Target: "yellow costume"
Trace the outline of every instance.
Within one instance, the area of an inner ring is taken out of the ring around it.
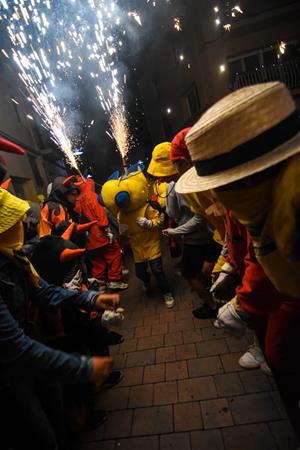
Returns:
[[[300,255],[299,232],[300,188],[300,155],[296,155],[284,163],[278,175],[268,177],[254,186],[236,190],[216,189],[216,195],[223,204],[232,211],[240,222],[249,229],[257,259],[267,275],[279,292],[295,298],[300,298]]]
[[[150,261],[161,257],[160,234],[161,219],[159,212],[151,207],[147,202],[149,196],[147,180],[142,172],[134,172],[115,180],[109,180],[103,185],[101,193],[104,204],[113,214],[117,212],[118,221],[123,224],[127,224],[135,263]],[[141,217],[152,220],[152,228],[149,230],[143,228],[137,224],[137,218]]]

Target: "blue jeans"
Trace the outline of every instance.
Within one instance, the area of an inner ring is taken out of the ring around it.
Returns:
[[[148,270],[148,263],[152,273],[156,279],[158,286],[161,291],[163,295],[171,292],[171,290],[165,275],[162,264],[162,259],[160,256],[159,258],[149,261],[139,263],[135,263],[135,270],[137,278],[138,278],[145,283],[149,283],[151,276]]]

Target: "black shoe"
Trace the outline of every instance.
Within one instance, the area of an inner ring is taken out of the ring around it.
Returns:
[[[217,317],[218,312],[218,308],[213,309],[209,307],[206,305],[203,306],[203,307],[193,310],[192,312],[195,318],[200,319],[212,319]]]
[[[108,417],[107,412],[103,410],[95,410],[90,413],[90,414],[87,421],[87,427],[90,429],[94,429],[100,426],[107,421]]]
[[[116,332],[112,331],[111,331],[107,333],[106,338],[106,345],[111,346],[117,345],[123,343],[125,339],[124,338],[122,335]]]
[[[121,371],[113,370],[110,374],[109,376],[103,384],[102,387],[104,389],[109,389],[115,386],[121,382],[123,380],[124,376],[123,372]]]

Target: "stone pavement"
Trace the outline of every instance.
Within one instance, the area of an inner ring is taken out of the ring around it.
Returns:
[[[227,337],[222,330],[215,329],[210,320],[194,320],[191,313],[197,301],[182,278],[177,276],[169,263],[168,274],[174,288],[177,303],[174,309],[168,311],[161,301],[153,280],[153,292],[146,294],[142,291],[140,282],[135,278],[131,269],[130,288],[123,295],[123,304],[126,309],[126,319],[120,332],[127,338],[121,346],[111,347],[115,362],[115,367],[123,370],[125,377],[120,385],[97,396],[96,407],[109,410],[109,418],[105,425],[84,435],[79,448],[87,450],[264,450],[297,450],[297,440],[289,422],[273,379],[263,374],[260,370],[246,371],[240,368],[237,362],[239,357],[252,341],[251,334],[240,340]]]

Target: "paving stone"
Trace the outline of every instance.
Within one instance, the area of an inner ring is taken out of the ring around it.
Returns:
[[[192,450],[224,450],[223,442],[220,430],[205,430],[201,431],[195,431],[191,433],[191,438]],[[231,450],[229,447],[227,450]]]
[[[126,362],[127,356],[126,354],[118,354],[120,355],[115,355],[113,358],[113,365],[114,369],[122,369],[126,366]],[[136,365],[138,365],[137,363]]]
[[[176,321],[188,319],[192,319],[192,313],[190,308],[186,309],[183,310],[179,311],[178,310],[175,314],[176,318]]]
[[[239,366],[238,361],[240,357],[241,357],[243,353],[241,352],[237,352],[239,353],[233,353],[221,355],[220,356],[224,369],[227,372],[231,372],[242,371],[243,369]]]
[[[159,336],[148,336],[150,337],[139,338],[138,343],[138,350],[144,350],[154,348],[158,348],[163,346],[164,344],[164,339],[162,335],[157,335]]]
[[[190,344],[185,344],[177,346],[176,347],[176,359],[179,360],[183,360],[190,359],[198,357],[197,356],[195,345],[194,343],[188,343]]]
[[[280,393],[278,391],[274,391],[269,393],[279,413],[281,418],[283,419],[287,419],[288,418],[285,406],[282,400]]]
[[[163,364],[157,364],[153,365],[150,365],[145,367],[144,372],[144,383],[153,383],[160,382],[165,380],[165,365]]]
[[[183,341],[185,344],[190,343],[197,343],[202,341],[203,339],[202,334],[200,329],[196,330],[186,330],[183,335]]]
[[[229,352],[228,347],[224,339],[215,339],[217,340],[205,341],[196,344],[196,346],[197,352],[199,357],[212,356],[228,353]]]
[[[121,344],[120,349],[121,353],[133,352],[137,350],[137,346],[138,340],[136,339],[126,339],[124,343]]]
[[[104,391],[98,395],[95,402],[95,407],[103,409],[110,411],[111,410],[119,410],[127,408],[128,402],[129,392],[130,388],[126,387],[119,387],[121,388],[116,388]]]
[[[275,450],[276,446],[273,438],[266,424],[256,424],[252,425],[244,425],[236,427],[226,428],[222,430],[222,433],[226,449],[231,450]],[[284,450],[288,450],[286,447]]]
[[[155,314],[156,315],[146,316],[144,318],[144,326],[148,326],[157,324],[158,322],[159,324],[159,316]]]
[[[176,381],[172,381],[170,382],[158,383],[154,385],[154,400],[153,404],[156,405],[163,405],[177,403],[178,399],[177,390],[177,385]]]
[[[129,398],[128,407],[131,408],[143,407],[152,406],[153,402],[153,386],[152,384],[149,384],[145,385],[135,386],[131,388]]]
[[[229,399],[229,404],[236,424],[241,424],[252,423],[275,420],[280,418],[279,414],[269,394],[267,393],[260,393],[258,394],[252,394],[235,397]]]
[[[218,329],[214,327],[208,327],[202,329],[202,333],[204,340],[208,340],[219,339],[228,336],[228,333],[225,332],[224,329]]]
[[[224,373],[226,374],[215,375],[215,377],[214,378],[218,393],[218,395],[222,397],[238,395],[243,394],[245,393],[244,389],[238,374],[236,373]]]
[[[173,311],[168,311],[170,312],[166,312],[159,315],[159,322],[161,323],[170,322],[174,322],[175,320],[175,312]]]
[[[269,425],[271,431],[278,446],[279,450],[296,450],[299,446],[299,440],[291,424],[288,420],[272,422]]]
[[[169,332],[171,333],[180,331],[193,330],[194,330],[194,324],[192,319],[183,319],[176,322],[170,322],[169,325]]]
[[[193,322],[194,322],[195,329],[210,328],[214,327],[213,326],[213,321],[210,319],[201,319],[193,318]],[[199,305],[195,306],[198,307],[198,306]]]
[[[168,332],[168,325],[165,321],[165,323],[160,323],[153,325],[152,326],[152,335],[154,336],[158,335],[167,334]]]
[[[166,363],[166,379],[167,381],[174,380],[184,379],[188,378],[188,374],[187,365],[186,361],[178,361],[174,362]]]
[[[212,377],[202,377],[198,378],[183,380],[179,380],[178,382],[179,402],[188,402],[205,399],[214,398],[217,396],[215,385]]]
[[[145,326],[137,327],[135,330],[135,337],[139,338],[144,337],[150,336],[151,334],[151,326],[149,325],[150,326]]]
[[[232,337],[228,337],[226,338],[226,342],[231,353],[232,352],[238,352],[240,351],[245,352],[249,347],[249,341],[247,337],[245,336],[239,339]],[[254,340],[254,336],[252,339],[252,343]]]
[[[156,350],[156,363],[158,363],[174,361],[176,360],[175,349],[174,345],[170,347],[160,348]]]
[[[173,430],[173,415],[172,406],[161,406],[159,407],[144,408],[136,409],[134,412],[132,435],[147,435],[167,433],[171,433]]]
[[[148,437],[143,437],[135,438],[123,439],[117,442],[117,444],[116,448],[122,450],[159,450],[159,437],[157,436],[150,436]],[[101,443],[101,447],[99,447],[99,450],[102,450],[102,441]]]
[[[272,386],[269,380],[270,377],[269,377],[263,373],[260,369],[257,370],[244,371],[239,374],[239,375],[245,389],[247,393],[252,393],[264,391],[268,391],[272,390]]]
[[[127,359],[126,366],[128,367],[141,366],[145,366],[151,364],[153,364],[155,360],[155,352],[154,348],[149,350],[139,351],[130,353],[127,355]]]
[[[202,401],[200,402],[202,413],[204,428],[208,429],[211,428],[220,428],[234,425],[233,422],[230,410],[226,399],[218,398],[219,399]]]
[[[126,339],[132,339],[134,338],[134,334],[135,330],[134,328],[130,328],[126,329],[122,327],[121,326],[121,330],[120,328],[119,331],[123,336]]]
[[[160,450],[191,450],[189,433],[177,433],[179,434],[163,435],[160,438]]]
[[[104,433],[105,439],[109,439],[125,437],[129,436],[130,434],[132,422],[132,417],[133,415],[132,410],[126,410],[122,411],[113,411],[108,415],[108,419],[105,425],[105,429]]]
[[[188,362],[188,369],[190,377],[196,377],[208,375],[212,375],[225,372],[218,356],[210,356],[212,357],[201,358],[190,360]]]
[[[110,347],[110,356],[114,356],[120,354],[121,345],[114,345]]]
[[[114,441],[105,441],[101,440],[101,442],[97,441],[98,442],[90,442],[82,444],[74,447],[75,446],[72,446],[72,450],[114,450],[115,448],[116,442]]]
[[[137,316],[130,318],[125,321],[124,322],[124,327],[127,328],[134,328],[136,327],[143,326],[143,317],[139,315],[140,316]]]
[[[183,403],[174,405],[174,416],[175,430],[176,432],[181,431],[185,431],[198,430],[203,428],[202,416],[199,402],[195,402],[191,403]]]
[[[117,386],[132,386],[142,384],[143,380],[144,367],[133,367],[131,368],[127,368],[123,369],[124,377],[120,384]]]
[[[194,307],[193,299],[189,299],[185,300],[186,299],[182,299],[177,303],[178,309],[179,310],[188,310],[192,311],[192,310]],[[187,294],[185,293],[184,297],[186,297]],[[190,317],[194,317],[192,315],[192,313]]]
[[[164,336],[165,342],[165,346],[168,346],[179,345],[183,344],[183,339],[182,332],[176,332],[178,333],[173,333],[167,334]]]

